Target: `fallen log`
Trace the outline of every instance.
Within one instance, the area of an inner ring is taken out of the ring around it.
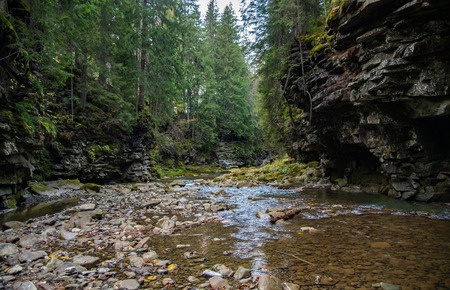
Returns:
[[[275,216],[271,217],[270,222],[270,223],[274,224],[275,223],[279,220],[285,220],[293,218],[296,215],[301,212],[301,209],[299,208],[293,208],[285,211],[283,215]]]

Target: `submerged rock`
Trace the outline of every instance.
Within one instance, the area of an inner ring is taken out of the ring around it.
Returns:
[[[259,278],[258,285],[258,289],[261,290],[283,290],[282,283],[279,279],[271,275],[267,274],[262,274]]]

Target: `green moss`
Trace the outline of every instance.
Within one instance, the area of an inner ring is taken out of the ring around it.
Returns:
[[[31,190],[34,192],[39,193],[37,192],[42,192],[54,190],[54,188],[47,186],[45,182],[39,182],[35,183],[31,186]]]
[[[99,191],[100,193],[101,186],[97,184],[93,183],[87,183],[85,184],[80,188],[85,190],[88,191],[86,190],[91,190],[98,193]]]
[[[11,198],[11,199],[6,200],[5,204],[7,208],[15,208],[17,205],[17,200],[15,198]]]
[[[60,186],[67,185],[79,185],[82,183],[77,179],[69,179],[65,180],[58,180],[57,184]]]
[[[172,167],[160,165],[155,168],[160,177],[168,178],[187,177],[191,177],[196,176],[202,174],[208,174],[217,173],[223,171],[223,169],[212,165],[198,166],[192,165],[176,167]]]

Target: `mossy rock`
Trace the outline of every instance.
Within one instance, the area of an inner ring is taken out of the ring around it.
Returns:
[[[44,182],[37,182],[37,183],[32,184],[30,188],[31,192],[41,195],[50,195],[54,194],[57,190],[56,188],[49,186]]]
[[[68,179],[66,180],[59,180],[58,179],[57,184],[61,186],[68,185],[79,185],[82,183],[77,179]]]
[[[85,191],[91,190],[98,193],[99,191],[100,193],[101,186],[97,184],[93,183],[87,183],[85,184],[80,188],[85,190],[87,190]]]
[[[7,209],[8,208],[16,208],[17,204],[17,200],[14,198],[10,198],[12,199],[7,199],[4,203]]]
[[[317,167],[319,166],[319,162],[317,161],[311,161],[307,163],[307,166],[310,167]]]

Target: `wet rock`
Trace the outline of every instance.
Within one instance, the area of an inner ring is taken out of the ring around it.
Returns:
[[[76,264],[72,262],[63,262],[63,263],[56,267],[56,270],[55,268],[56,273],[60,275],[60,276],[69,274],[80,273],[87,270],[86,268]]]
[[[13,255],[18,253],[19,251],[18,247],[14,244],[8,243],[0,243],[0,257],[8,256]]]
[[[63,261],[55,257],[56,258],[51,258],[49,262],[45,265],[45,268],[44,272],[49,272],[55,270],[55,269],[63,264]]]
[[[23,248],[32,248],[41,242],[43,239],[34,235],[26,235],[22,237],[21,237],[19,241],[19,246]]]
[[[23,263],[24,262],[30,262],[43,258],[47,256],[47,253],[43,251],[23,251],[19,256],[19,261]]]
[[[166,216],[165,216],[156,223],[156,226],[164,231],[170,230],[174,228],[175,226],[175,222],[174,220],[169,218]]]
[[[253,185],[253,183],[248,181],[242,181],[236,184],[237,188],[252,187]]]
[[[219,204],[215,204],[211,205],[210,209],[212,212],[216,212],[223,211],[227,210],[227,206],[226,204],[218,203]]]
[[[3,230],[12,229],[16,229],[21,228],[25,226],[25,223],[18,221],[7,221],[9,222],[5,222],[2,227]]]
[[[171,285],[175,285],[175,281],[171,278],[165,278],[162,280],[162,284],[167,288],[169,285],[173,286]]]
[[[271,275],[267,274],[262,274],[259,279],[258,285],[258,289],[261,290],[283,290],[281,281],[277,278]]]
[[[240,280],[246,278],[251,277],[251,270],[247,268],[240,266],[236,271],[233,277],[236,280]]]
[[[233,270],[222,264],[217,264],[213,266],[213,269],[222,275],[222,277],[231,277],[233,274]]]
[[[150,239],[150,237],[146,237],[141,240],[139,242],[136,246],[135,248],[138,249],[140,249],[144,247]]]
[[[147,263],[152,261],[153,260],[158,258],[158,254],[154,251],[150,251],[145,253],[142,255],[142,257],[145,263],[146,261]]]
[[[129,266],[140,268],[145,264],[144,259],[140,257],[136,256],[128,256],[126,260],[131,265]]]
[[[192,284],[196,284],[200,283],[200,279],[197,278],[193,276],[190,276],[186,279]]]
[[[188,251],[190,252],[186,252],[183,254],[186,259],[190,259],[197,258],[199,257],[199,253],[195,251]]]
[[[4,275],[6,276],[1,276],[0,279],[0,281],[2,281],[6,283],[16,280],[16,276],[10,275]]]
[[[257,211],[256,216],[258,218],[265,219],[269,219],[270,217],[270,215],[265,213],[261,211]]]
[[[13,284],[13,290],[37,290],[36,286],[31,282],[29,281],[21,281]]]
[[[116,289],[130,290],[134,290],[139,289],[140,285],[140,283],[135,279],[125,279],[127,280],[123,280],[119,281],[114,285]]]
[[[308,233],[315,233],[319,232],[319,230],[313,227],[301,227],[300,230],[301,232]]]
[[[182,180],[176,180],[172,182],[169,184],[173,187],[183,187],[185,186],[185,182]]]
[[[299,285],[287,282],[283,282],[285,283],[282,283],[282,289],[285,290],[299,290],[300,288],[300,286]]]
[[[9,269],[6,273],[9,275],[13,275],[18,273],[22,271],[23,269],[24,268],[20,265],[15,265]]]
[[[99,258],[97,257],[86,255],[78,255],[73,257],[73,262],[76,264],[90,268],[91,267],[95,265],[99,260]]]
[[[59,233],[61,239],[68,241],[75,240],[77,236],[77,234],[72,232],[71,232],[61,229]]]
[[[205,277],[209,278],[210,277],[222,277],[222,274],[219,273],[208,269],[204,271],[203,270],[202,276]]]
[[[400,286],[389,283],[383,282],[382,283],[381,281],[380,286],[383,290],[399,290],[401,289]]]
[[[69,284],[65,286],[64,289],[67,290],[82,290],[83,288],[83,286],[79,284]]]
[[[96,208],[96,204],[92,203],[89,203],[81,205],[78,207],[80,211],[91,211],[95,209]]]
[[[219,277],[211,277],[209,280],[209,284],[212,288],[213,289],[227,289],[229,286],[229,284],[227,280],[223,278]]]
[[[149,200],[142,205],[143,208],[151,208],[156,206],[160,204],[161,204],[162,200],[160,199],[153,199]]]

